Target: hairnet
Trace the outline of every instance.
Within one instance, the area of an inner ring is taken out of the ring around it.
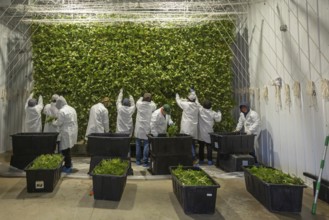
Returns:
[[[196,96],[195,93],[191,93],[188,95],[188,99],[193,102],[196,100]]]
[[[67,105],[67,103],[64,97],[63,96],[59,96],[59,97],[56,102],[56,106],[59,110],[60,109],[66,105]]]
[[[28,105],[29,107],[33,107],[37,105],[37,100],[33,98],[28,101]]]
[[[151,101],[151,94],[149,93],[145,93],[143,96],[143,101]]]
[[[103,99],[102,97],[101,103],[109,102],[110,101],[109,97],[104,97]]]
[[[243,102],[245,103],[241,103],[239,107],[241,112],[241,108],[244,106],[247,108],[247,112],[244,112],[245,116],[250,110],[250,106],[248,102]]]
[[[169,105],[168,104],[164,104],[163,106],[163,110],[164,110],[166,114],[170,115],[171,111],[171,109]]]
[[[248,102],[244,102],[242,103],[241,103],[239,107],[241,109],[244,105],[249,111],[250,107],[250,106]]]
[[[206,99],[203,103],[203,107],[206,109],[209,109],[213,106],[212,105],[211,101],[207,100]]]
[[[122,102],[122,105],[125,106],[130,106],[130,100],[128,98],[124,98]]]
[[[53,101],[54,102],[55,100],[56,102],[59,97],[59,95],[55,94],[53,95],[52,96],[51,101]]]

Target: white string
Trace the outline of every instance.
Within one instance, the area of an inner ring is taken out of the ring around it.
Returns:
[[[285,102],[286,106],[289,110],[290,112],[291,103],[291,99],[290,88],[289,84],[285,84]]]
[[[321,82],[321,86],[322,96],[324,100],[328,100],[329,96],[329,81],[326,79],[322,79]]]
[[[266,103],[268,102],[268,86],[264,86],[263,91],[263,98]]]

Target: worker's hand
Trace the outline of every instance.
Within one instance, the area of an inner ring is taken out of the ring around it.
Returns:
[[[169,122],[169,126],[174,126],[176,124],[173,122]]]
[[[155,138],[156,136],[157,138],[158,134],[157,132],[153,132],[152,134]]]
[[[120,91],[120,93],[123,93],[123,88],[121,88]]]
[[[176,94],[176,98],[179,98],[179,94],[177,92]]]
[[[252,134],[251,131],[247,130],[246,133],[247,135],[251,135]]]

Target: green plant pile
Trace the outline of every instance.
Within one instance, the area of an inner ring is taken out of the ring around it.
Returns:
[[[57,117],[51,116],[47,116],[45,120],[46,123],[50,123],[57,119]]]
[[[257,167],[258,166],[252,166],[251,168],[247,168],[251,173],[259,178],[265,182],[273,184],[277,184],[296,185],[304,185],[304,182],[300,178],[291,176],[291,175],[283,173],[282,171],[275,169],[265,167],[261,166]]]
[[[38,156],[35,160],[34,160],[32,165],[28,168],[33,170],[36,169],[54,169],[58,168],[60,164],[63,160],[63,156],[60,154],[46,154]]]
[[[172,172],[178,179],[182,184],[182,185],[189,186],[209,186],[214,185],[214,184],[204,171],[200,170],[184,169],[183,168],[180,164],[177,168],[172,170]]]
[[[234,104],[232,96],[232,53],[230,47],[234,39],[234,23],[228,20],[207,21],[186,25],[171,23],[164,25],[160,22],[130,22],[77,24],[59,23],[54,24],[36,23],[32,25],[32,42],[34,90],[35,94],[42,94],[46,100],[50,100],[52,94],[56,93],[65,97],[69,105],[75,108],[77,112],[79,128],[79,138],[82,139],[85,133],[91,106],[97,103],[102,97],[107,96],[111,98],[109,109],[111,131],[115,130],[117,113],[115,104],[120,88],[124,88],[124,98],[131,94],[137,101],[144,92],[151,92],[155,103],[159,106],[166,104],[172,105],[172,118],[179,126],[182,112],[175,102],[175,94],[177,93],[183,98],[187,97],[191,85],[193,85],[199,100],[211,99],[214,111],[220,109],[223,115],[223,120],[216,124],[215,131],[222,131],[233,130],[234,122],[231,112]]]
[[[119,176],[124,174],[125,173],[127,169],[129,164],[128,161],[122,160],[119,158],[115,158],[113,159],[109,159],[103,160],[94,168],[93,173],[94,174],[100,174],[117,175]]]
[[[174,124],[170,126],[169,127],[167,131],[167,136],[169,137],[173,137],[174,136],[179,132],[178,127],[178,126]]]

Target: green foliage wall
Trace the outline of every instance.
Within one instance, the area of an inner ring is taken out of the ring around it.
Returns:
[[[116,115],[115,102],[120,88],[124,87],[125,97],[128,93],[133,95],[136,101],[142,93],[148,91],[153,94],[153,99],[158,106],[168,103],[173,107],[172,118],[178,125],[181,117],[181,111],[175,101],[175,94],[179,93],[182,98],[187,96],[191,85],[194,85],[199,100],[210,99],[213,103],[213,110],[222,110],[223,118],[221,123],[217,125],[216,130],[230,130],[233,126],[231,111],[233,106],[232,91],[231,52],[229,46],[233,39],[234,25],[231,21],[222,20],[188,25],[176,25],[172,23],[164,27],[159,23],[142,23],[124,22],[109,24],[72,24],[58,23],[54,25],[44,24],[34,24],[32,40],[33,44],[33,62],[34,68],[35,92],[44,96],[48,101],[54,92],[64,96],[70,105],[77,110],[79,127],[79,138],[84,136],[91,106],[104,96],[109,96],[113,104],[109,107],[111,131],[115,131]]]

